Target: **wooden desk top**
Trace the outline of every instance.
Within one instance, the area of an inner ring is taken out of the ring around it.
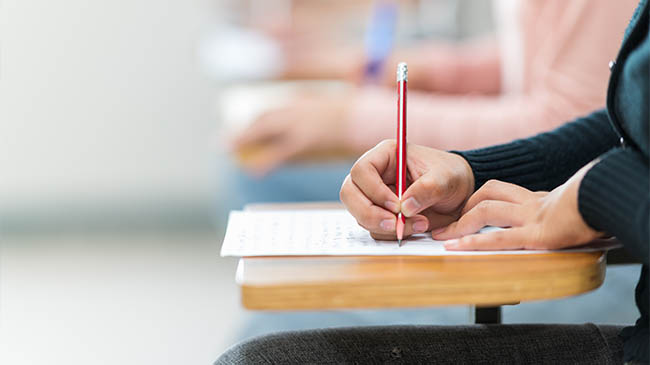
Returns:
[[[548,253],[533,255],[459,256],[434,257],[416,256],[356,256],[256,257],[242,258],[237,269],[237,282],[242,288],[242,303],[247,309],[266,310],[304,310],[358,308],[414,307],[470,304],[484,306],[518,303],[524,301],[550,299],[580,294],[596,289],[602,284],[605,276],[606,261],[604,252],[583,253]],[[273,207],[302,208],[306,206],[293,204]]]

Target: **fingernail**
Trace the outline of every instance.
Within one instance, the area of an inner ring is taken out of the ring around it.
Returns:
[[[415,233],[421,233],[425,232],[428,227],[428,223],[425,221],[418,221],[414,223],[412,228]]]
[[[431,232],[432,236],[434,236],[441,233],[445,231],[447,227],[443,227],[436,229]]]
[[[383,230],[388,231],[394,231],[395,229],[395,220],[391,219],[387,219],[380,222],[380,226]]]
[[[415,198],[411,197],[402,203],[402,213],[403,213],[407,216],[412,216],[416,214],[419,209],[421,205],[420,204]]]
[[[390,211],[394,213],[398,213],[399,211],[399,205],[396,203],[391,201],[387,201],[384,205]]]
[[[453,240],[448,240],[443,243],[446,249],[452,249],[457,247],[458,245],[459,240],[457,239],[451,239]]]

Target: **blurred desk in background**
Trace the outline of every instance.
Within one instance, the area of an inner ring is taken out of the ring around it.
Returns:
[[[255,310],[308,310],[370,308],[421,307],[452,305],[476,305],[475,323],[500,323],[500,305],[513,304],[525,301],[554,299],[586,293],[599,287],[605,278],[606,252],[559,252],[530,255],[452,256],[441,257],[425,256],[320,256],[298,257],[247,257],[240,259],[237,271],[237,283],[241,287],[242,303],[245,308]],[[305,204],[267,204],[251,205],[246,209],[341,209],[338,203],[309,203]]]

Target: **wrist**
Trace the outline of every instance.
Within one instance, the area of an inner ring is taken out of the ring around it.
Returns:
[[[461,183],[460,186],[465,189],[466,201],[475,191],[475,178],[471,166],[467,160],[461,155],[453,152],[449,154],[457,161],[458,171],[460,177],[459,179]]]
[[[469,196],[476,190],[476,183],[474,173],[472,169],[471,165],[465,156],[455,151],[449,151],[448,153],[454,157],[458,162],[458,166],[461,177],[462,175],[463,186],[467,187]]]
[[[576,222],[582,229],[586,231],[595,238],[604,234],[590,226],[580,210],[580,205],[579,201],[580,189],[583,180],[588,171],[599,162],[599,159],[595,159],[583,167],[570,178],[567,184],[571,192],[571,210],[576,214],[574,214]]]

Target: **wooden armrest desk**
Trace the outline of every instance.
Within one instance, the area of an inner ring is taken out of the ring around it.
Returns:
[[[533,255],[449,256],[368,256],[246,257],[239,260],[236,279],[241,288],[243,307],[255,310],[312,310],[357,308],[419,307],[453,305],[471,305],[476,307],[475,323],[500,323],[500,305],[515,304],[523,301],[552,299],[585,293],[599,287],[604,280],[606,268],[606,252],[572,253],[559,252]],[[313,204],[293,204],[266,204],[246,207],[251,210],[278,209],[341,208],[337,203]]]

